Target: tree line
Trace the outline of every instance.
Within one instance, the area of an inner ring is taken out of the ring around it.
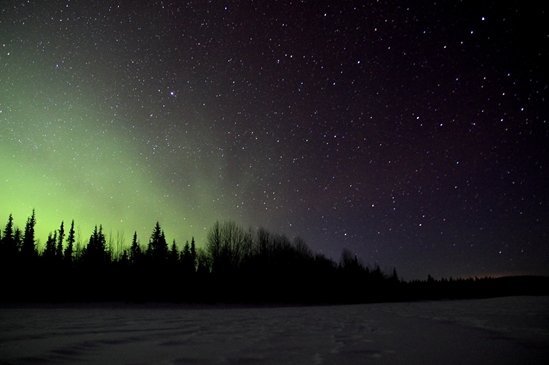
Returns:
[[[91,301],[97,300],[207,302],[248,303],[347,303],[444,297],[482,296],[487,294],[494,283],[491,279],[475,280],[435,280],[431,277],[425,281],[405,282],[399,279],[395,269],[389,274],[383,272],[378,266],[368,267],[355,255],[344,248],[339,263],[313,250],[300,238],[290,239],[262,228],[255,231],[247,230],[231,221],[214,223],[207,233],[207,237],[202,247],[197,247],[195,240],[186,241],[181,250],[174,239],[169,245],[160,223],[156,222],[146,243],[142,245],[135,231],[130,246],[116,252],[108,243],[101,225],[95,227],[84,246],[76,242],[74,220],[67,228],[62,221],[58,229],[49,234],[43,248],[39,250],[35,237],[36,216],[34,210],[22,230],[16,227],[11,214],[0,236],[0,277],[4,301]]]
[[[372,269],[362,264],[358,257],[344,249],[339,263],[319,253],[314,253],[301,238],[290,239],[283,235],[272,233],[262,227],[256,231],[247,230],[231,221],[213,223],[201,248],[197,246],[193,237],[180,248],[174,240],[169,245],[160,223],[156,223],[146,244],[142,244],[135,231],[130,246],[116,253],[108,243],[102,225],[96,226],[83,247],[77,246],[74,220],[67,228],[62,221],[59,228],[49,234],[43,248],[39,250],[35,237],[36,214],[34,210],[22,230],[16,227],[11,214],[0,236],[0,264],[6,287],[11,287],[13,294],[19,290],[24,282],[46,297],[78,298],[115,297],[132,299],[167,298],[194,301],[279,301],[284,302],[333,301],[332,294],[326,291],[327,286],[341,282],[340,288],[354,286],[352,292],[358,293],[361,282],[379,283],[384,282],[399,283],[396,271],[388,276],[377,266]],[[44,275],[59,277],[61,281],[73,284],[63,290],[47,281],[36,285]],[[350,295],[341,295],[345,302]]]

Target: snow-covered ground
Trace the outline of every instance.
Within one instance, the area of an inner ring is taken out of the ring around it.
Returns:
[[[508,297],[480,300],[407,303],[315,307],[251,308],[204,308],[107,305],[103,306],[0,308],[0,364],[53,363],[142,364],[442,364],[543,364],[549,360],[549,297]]]

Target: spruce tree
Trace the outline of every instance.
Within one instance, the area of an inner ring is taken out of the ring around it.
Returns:
[[[18,228],[16,228],[14,233],[13,240],[13,246],[11,247],[11,251],[12,257],[16,256],[20,250],[20,248],[22,244],[23,235],[22,231]]]
[[[179,259],[179,254],[175,240],[174,239],[169,253],[168,260],[170,264],[174,266],[178,263]]]
[[[64,223],[62,220],[58,233],[56,251],[55,255],[57,259],[61,260],[63,257],[63,242],[65,234],[64,227]]]
[[[56,252],[57,232],[52,233],[49,233],[48,236],[45,249],[43,253],[43,256],[46,260],[50,262],[55,258]]]
[[[165,235],[160,226],[159,222],[157,222],[154,229],[150,239],[147,253],[150,258],[155,262],[160,262],[165,260],[168,256],[168,245],[165,238]]]
[[[75,220],[72,220],[70,229],[68,235],[67,240],[67,244],[64,251],[64,258],[65,262],[70,263],[72,263],[73,253],[75,240],[74,221]]]
[[[9,240],[13,238],[13,217],[11,213],[8,218],[8,221],[5,227],[3,234],[3,239],[4,241]]]
[[[192,268],[192,262],[190,246],[188,241],[186,241],[186,242],[181,253],[181,260],[184,272],[188,273],[191,272]]]
[[[35,236],[35,228],[36,222],[35,211],[33,210],[31,215],[28,219],[25,227],[23,240],[21,248],[21,256],[26,259],[33,257],[36,255],[35,239],[34,234]]]
[[[106,249],[106,239],[102,231],[102,227],[100,224],[99,229],[95,225],[94,231],[90,237],[88,244],[84,250],[82,254],[84,262],[88,265],[94,267],[99,267],[104,265],[108,263],[109,259],[109,255]]]
[[[6,225],[3,234],[1,242],[0,240],[1,248],[0,253],[0,257],[2,260],[9,261],[14,258],[17,252],[17,243],[15,242],[14,235],[13,218],[11,214],[10,214]]]
[[[134,232],[132,243],[130,249],[130,255],[129,259],[131,263],[131,264],[135,265],[139,263],[141,259],[142,254],[140,245],[139,245],[137,236],[137,232]]]

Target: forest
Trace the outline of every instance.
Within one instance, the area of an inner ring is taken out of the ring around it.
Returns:
[[[74,220],[67,227],[62,221],[59,227],[48,236],[44,246],[39,248],[35,236],[36,216],[34,210],[22,230],[16,227],[11,214],[0,235],[0,274],[2,288],[0,301],[9,303],[34,302],[76,302],[101,301],[259,304],[333,304],[436,299],[478,298],[508,295],[548,295],[549,278],[532,276],[524,277],[448,279],[436,280],[429,275],[426,280],[406,282],[400,279],[395,268],[391,273],[384,273],[378,265],[371,267],[363,264],[357,256],[344,248],[339,263],[314,251],[300,238],[290,239],[262,228],[255,231],[245,229],[231,221],[213,224],[202,247],[198,247],[193,237],[180,248],[175,241],[168,243],[162,226],[157,222],[144,245],[135,232],[130,247],[116,250],[106,237],[102,226],[96,226],[85,243],[76,242]]]

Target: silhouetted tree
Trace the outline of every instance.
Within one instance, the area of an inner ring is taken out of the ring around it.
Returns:
[[[188,241],[187,240],[181,252],[181,263],[183,270],[184,273],[190,273],[194,271],[194,269],[192,266],[192,262],[191,251],[190,246]]]
[[[35,228],[36,222],[35,211],[33,210],[31,215],[28,219],[25,227],[24,236],[21,248],[21,255],[24,259],[28,259],[36,256],[35,237]]]
[[[57,231],[53,233],[49,233],[47,239],[45,248],[43,252],[42,257],[47,260],[46,261],[51,263],[55,257],[56,255]]]
[[[14,230],[13,223],[13,217],[11,213],[8,218],[8,221],[4,229],[3,235],[2,238],[3,242],[5,242],[12,239],[13,237]]]
[[[198,249],[197,252],[197,266],[196,270],[197,274],[204,275],[209,274],[211,271],[211,258],[208,254],[207,252],[202,249]]]
[[[20,251],[20,250],[22,243],[23,238],[23,234],[19,228],[16,228],[14,233],[13,240],[13,246],[11,249],[11,254],[13,255],[12,257],[16,256]]]
[[[301,237],[296,237],[294,240],[294,246],[298,254],[303,257],[307,257],[311,258],[314,256],[312,251]]]
[[[347,249],[343,249],[341,256],[340,264],[340,268],[346,273],[351,274],[356,274],[365,272],[366,270],[362,263],[361,263],[357,255],[352,254],[352,252]]]
[[[169,264],[173,267],[178,264],[179,258],[179,254],[175,239],[173,241],[168,256],[168,260]]]
[[[68,235],[67,240],[67,244],[64,251],[64,258],[65,262],[70,263],[68,264],[72,263],[73,256],[73,252],[75,240],[74,221],[75,220],[72,220],[70,229]]]
[[[110,262],[110,255],[106,248],[106,240],[105,236],[102,231],[102,227],[100,224],[99,229],[95,225],[94,231],[90,237],[88,244],[85,248],[82,253],[82,259],[86,265],[88,265],[91,267],[100,267]]]
[[[139,244],[137,236],[137,232],[134,232],[132,243],[130,248],[130,252],[129,259],[131,264],[136,265],[141,262],[142,256],[142,252],[141,247]]]
[[[58,233],[57,240],[57,244],[55,252],[55,255],[58,260],[61,260],[63,257],[63,242],[65,234],[64,227],[64,223],[62,220]]]
[[[2,236],[2,240],[0,240],[0,259],[4,261],[9,262],[14,259],[17,254],[17,242],[14,236],[13,217],[10,213],[8,220],[4,229],[4,233]]]
[[[219,270],[218,266],[220,265],[222,254],[222,242],[220,224],[218,220],[209,231],[207,236],[206,251],[209,257],[211,258],[213,267],[213,271],[216,272]]]
[[[13,218],[11,213],[8,218],[8,221],[4,229],[2,239],[0,242],[1,246],[0,253],[0,258],[4,261],[8,262],[14,259],[17,253],[17,243],[14,236],[14,229]]]
[[[147,253],[149,257],[153,262],[158,263],[166,260],[168,256],[168,245],[166,241],[164,233],[160,226],[159,222],[157,222],[153,230],[149,243]]]
[[[250,235],[234,222],[229,221],[222,224],[216,222],[208,234],[206,247],[212,261],[212,271],[217,274],[224,273],[235,272],[239,267],[248,252],[251,252],[252,242]]]
[[[261,257],[266,259],[270,254],[271,245],[270,232],[263,228],[260,228],[257,233],[257,250],[258,250],[257,254]]]

